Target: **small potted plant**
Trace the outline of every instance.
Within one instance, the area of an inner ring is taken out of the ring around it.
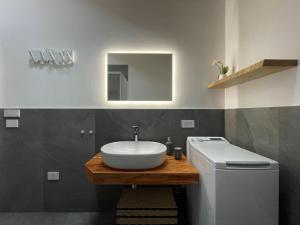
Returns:
[[[216,61],[218,60],[214,60],[212,64],[212,66],[217,66],[219,70],[219,72],[218,79],[220,80],[224,78],[229,70],[229,67],[224,65],[222,61],[220,60]]]

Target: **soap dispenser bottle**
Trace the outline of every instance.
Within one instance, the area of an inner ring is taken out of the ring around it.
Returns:
[[[173,142],[171,141],[171,137],[168,137],[167,142],[165,144],[167,148],[167,155],[172,156],[173,154]]]

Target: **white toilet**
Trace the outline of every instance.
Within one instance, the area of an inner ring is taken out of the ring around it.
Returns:
[[[187,152],[188,158],[199,171],[200,175],[200,180],[199,185],[195,185],[189,186],[187,190],[189,219],[191,225],[278,225],[278,208],[279,202],[278,198],[279,180],[279,170],[277,162],[233,145],[229,143],[226,139],[219,137],[188,137],[187,142]]]

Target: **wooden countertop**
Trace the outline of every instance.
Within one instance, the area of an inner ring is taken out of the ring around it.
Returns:
[[[160,166],[156,168],[147,170],[119,170],[111,168],[105,165],[102,158],[100,153],[96,155],[84,165],[85,172],[87,177],[92,183],[100,185],[108,184],[115,185],[126,185],[130,184],[145,185],[170,185],[193,184],[197,184],[199,181],[199,175],[198,170],[188,162],[184,156],[182,160],[175,160],[174,157],[166,156],[165,162]]]

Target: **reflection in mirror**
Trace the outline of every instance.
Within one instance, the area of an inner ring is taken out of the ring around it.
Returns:
[[[120,53],[108,53],[107,60],[108,63],[107,68],[107,79],[108,83],[107,94],[109,101],[172,101],[172,54],[160,54]]]

